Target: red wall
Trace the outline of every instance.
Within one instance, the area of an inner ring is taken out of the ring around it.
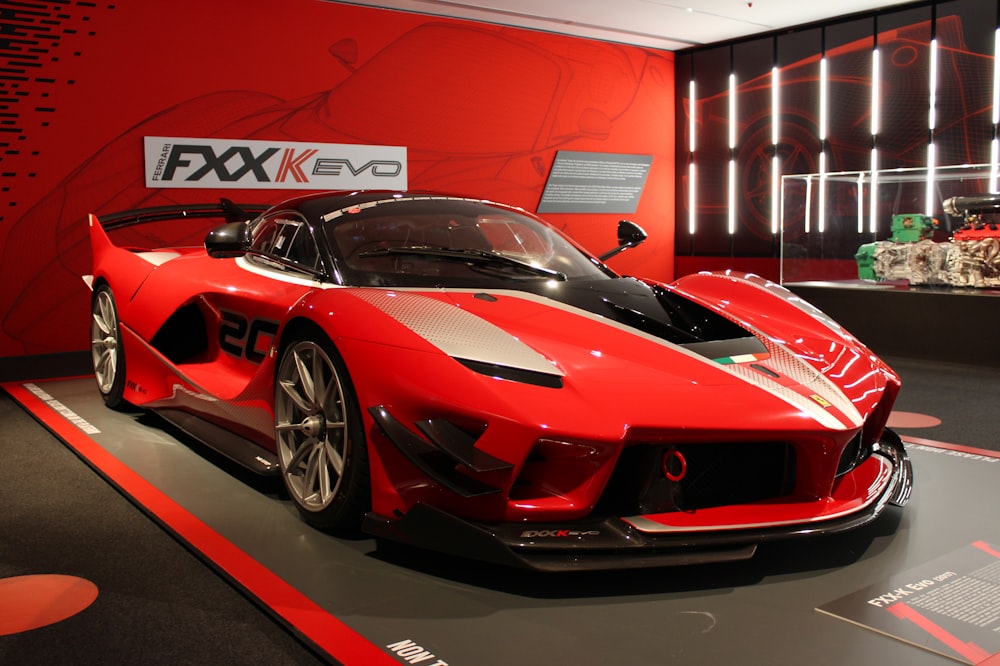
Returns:
[[[0,55],[14,75],[3,82],[5,123],[0,138],[0,197],[0,357],[82,350],[88,347],[89,293],[80,277],[91,269],[84,216],[151,205],[211,201],[222,195],[238,201],[273,203],[297,193],[283,190],[227,191],[145,189],[143,182],[143,135],[236,138],[407,146],[409,187],[493,198],[535,210],[557,150],[652,154],[655,158],[636,214],[628,216],[651,232],[648,243],[611,260],[616,270],[666,280],[673,276],[674,146],[674,69],[672,53],[516,29],[310,0],[270,3],[235,0],[176,0],[170,3],[52,4],[50,14],[13,10],[14,39],[0,43]],[[618,214],[558,215],[547,217],[596,253],[612,247]],[[204,229],[156,229],[158,243],[197,242]]]

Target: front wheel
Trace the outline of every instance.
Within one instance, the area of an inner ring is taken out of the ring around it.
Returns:
[[[113,294],[108,286],[102,284],[95,290],[92,300],[92,317],[90,326],[92,359],[95,377],[100,392],[105,403],[109,407],[117,409],[127,404],[123,397],[125,384],[125,359],[119,320]]]
[[[368,463],[360,410],[343,361],[330,342],[324,339],[314,340],[304,339],[291,342],[282,353],[275,380],[275,440],[283,482],[298,510],[309,524],[326,531],[349,530],[357,528],[370,500]]]

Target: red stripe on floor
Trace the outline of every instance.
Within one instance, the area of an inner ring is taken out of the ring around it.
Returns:
[[[951,450],[964,453],[994,458],[1000,458],[1000,451],[996,451],[956,444],[946,443],[914,437],[906,436],[901,436],[901,439],[906,442],[929,447]]]
[[[20,384],[5,383],[0,386],[46,426],[52,432],[128,496],[158,519],[178,536],[216,565],[238,584],[299,632],[319,649],[346,664],[399,664],[397,661],[227,540],[128,467]]]

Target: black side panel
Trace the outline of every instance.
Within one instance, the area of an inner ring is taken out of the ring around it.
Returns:
[[[178,309],[164,324],[154,336],[152,340],[152,346],[175,365],[185,363],[207,351],[206,326],[204,316],[196,304],[191,303]]]
[[[158,409],[154,411],[164,419],[191,436],[237,463],[258,474],[265,475],[275,475],[281,470],[275,454],[228,430],[187,412],[175,409]]]

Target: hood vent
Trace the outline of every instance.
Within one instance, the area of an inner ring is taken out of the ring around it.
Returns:
[[[655,299],[636,298],[631,294],[622,294],[617,298],[603,297],[601,300],[606,310],[615,321],[685,348],[706,358],[723,363],[766,358],[768,354],[765,345],[751,333],[730,320],[703,306],[658,287],[651,287]]]

